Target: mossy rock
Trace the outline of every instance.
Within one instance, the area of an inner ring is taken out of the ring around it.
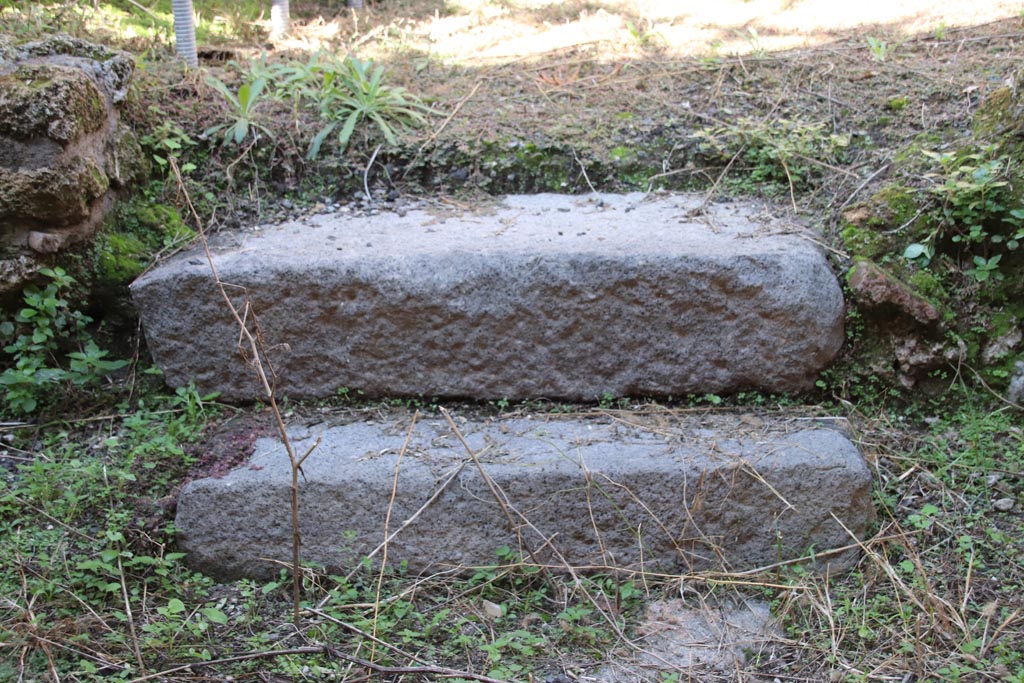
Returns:
[[[62,33],[58,33],[40,40],[20,45],[18,50],[27,56],[42,57],[53,55],[63,55],[102,62],[115,58],[121,54],[104,46]]]
[[[141,274],[150,260],[150,251],[142,240],[137,236],[129,233],[113,232],[105,232],[98,236],[96,242],[96,275],[103,284],[117,285],[128,283]]]
[[[874,260],[878,260],[893,249],[893,241],[877,231],[869,227],[863,227],[851,222],[844,227],[840,234],[845,250],[854,256]]]
[[[923,268],[918,268],[907,279],[907,283],[911,289],[927,299],[939,305],[944,305],[949,299],[949,293],[939,277],[933,271]]]
[[[975,133],[982,137],[1001,137],[1024,134],[1024,95],[1020,92],[1024,84],[1024,69],[1020,69],[1014,77],[1014,85],[1000,88],[993,91],[986,97],[976,113],[973,121]]]
[[[12,61],[17,58],[17,53],[14,44],[9,37],[3,34],[0,34],[0,67],[2,67],[6,61]]]
[[[140,196],[122,204],[117,208],[114,219],[108,222],[106,229],[98,235],[94,248],[94,266],[97,283],[101,288],[119,288],[128,284],[152,262],[155,254],[165,247],[188,242],[195,234],[183,221],[177,210],[169,205],[152,203],[144,197]]]
[[[852,256],[873,260],[880,260],[886,255],[895,252],[898,247],[896,233],[899,228],[911,225],[915,220],[918,210],[917,198],[911,190],[900,185],[892,184],[884,187],[866,201],[852,207],[843,214],[844,224],[840,234],[845,248]]]
[[[8,230],[39,226],[48,228],[69,226],[87,220],[91,214],[94,201],[109,189],[109,180],[103,170],[91,158],[75,157],[56,167],[17,171],[0,168],[0,225],[6,224]]]
[[[66,146],[99,129],[107,118],[106,99],[95,82],[81,69],[52,64],[26,64],[0,77],[0,136],[20,141],[45,138]]]
[[[396,150],[392,160],[402,165],[405,159],[412,159],[414,163],[408,170],[426,186],[442,184],[474,187],[490,194],[528,194],[542,192],[570,193],[588,191],[593,187],[602,191],[646,189],[650,178],[662,169],[652,159],[655,155],[648,150],[621,147],[618,155],[610,154],[606,160],[589,156],[583,160],[571,145],[547,141],[499,140],[442,143],[423,157],[416,156],[417,149]]]
[[[112,186],[119,188],[143,182],[149,175],[151,171],[151,166],[148,159],[142,150],[137,137],[131,130],[123,127],[118,127],[108,144],[104,156],[104,170]]]

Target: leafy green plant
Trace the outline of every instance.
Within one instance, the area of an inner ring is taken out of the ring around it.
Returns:
[[[306,66],[292,65],[281,71],[284,88],[295,97],[303,96],[312,100],[318,109],[320,117],[326,123],[312,139],[307,156],[311,159],[315,158],[328,137],[336,133],[337,143],[342,150],[347,147],[358,125],[368,120],[390,145],[396,144],[398,133],[426,123],[426,116],[434,111],[402,87],[386,85],[384,66],[375,66],[371,60],[364,61],[350,55],[340,59],[328,53],[317,53]]]
[[[973,257],[974,267],[965,271],[978,282],[986,282],[990,277],[996,279],[1002,279],[1002,274],[998,271],[999,263],[1002,258],[1002,254],[997,254],[989,258],[982,257],[977,255]]]
[[[139,140],[141,146],[147,152],[154,163],[165,173],[169,173],[168,158],[172,156],[181,158],[196,148],[198,144],[188,133],[184,131],[179,123],[173,120],[167,119],[167,115],[157,107],[150,107],[150,113],[153,117],[161,122],[149,132],[141,136]],[[197,165],[191,161],[180,163],[181,171],[186,174],[196,169]]]
[[[631,21],[626,21],[626,28],[634,42],[642,48],[647,48],[652,47],[657,44],[666,42],[664,36],[653,28],[649,19],[647,22],[648,26],[646,29],[640,27]]]
[[[254,139],[259,131],[273,140],[274,134],[268,127],[258,122],[256,110],[264,99],[267,81],[264,77],[257,77],[242,83],[236,92],[232,92],[224,82],[210,75],[207,79],[207,84],[220,94],[229,105],[233,119],[210,127],[203,133],[208,136],[222,134],[224,144],[232,143],[239,146],[252,132]]]
[[[223,611],[214,606],[188,609],[183,601],[178,598],[170,598],[165,605],[155,608],[158,616],[140,628],[147,636],[147,645],[156,645],[165,646],[173,643],[180,634],[184,633],[196,640],[208,635],[211,625],[223,625],[228,623],[228,618]],[[200,659],[210,659],[209,651],[205,649],[198,652]]]
[[[46,269],[39,271],[51,281],[42,289],[34,285],[27,287],[23,296],[25,306],[14,315],[14,319],[0,323],[0,337],[9,342],[3,349],[12,357],[12,363],[0,375],[0,385],[4,388],[5,409],[16,415],[29,415],[57,389],[97,384],[105,375],[126,365],[126,361],[107,360],[108,352],[99,348],[86,331],[92,319],[71,307],[62,293],[76,281],[60,268]]]
[[[944,251],[964,254],[970,258],[972,266],[964,270],[979,283],[998,278],[1000,261],[1005,253],[1016,251],[1024,240],[1024,207],[1020,207],[1013,180],[1020,177],[1019,162],[994,144],[976,151],[964,152],[924,152],[940,169],[925,176],[934,183],[926,190],[937,206],[926,215],[933,229],[924,238],[910,244],[904,252],[904,257],[926,267],[936,254]]]
[[[891,53],[891,48],[885,40],[877,38],[873,36],[867,36],[866,42],[871,53],[872,59],[880,63],[885,62]]]
[[[749,26],[745,34],[742,34],[750,47],[754,57],[758,59],[763,59],[767,53],[763,45],[758,31],[753,26]]]

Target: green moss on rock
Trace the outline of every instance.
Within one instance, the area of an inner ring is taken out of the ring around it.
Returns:
[[[151,170],[150,164],[140,145],[136,136],[130,129],[119,127],[107,147],[104,157],[104,170],[112,185],[119,188],[124,186],[142,182],[149,174]]]
[[[841,236],[844,247],[852,256],[874,260],[879,259],[891,249],[891,241],[870,227],[861,227],[852,223],[847,225],[842,229]]]
[[[897,246],[894,234],[899,228],[913,223],[918,213],[918,200],[911,190],[900,185],[887,185],[866,201],[847,210],[844,215],[844,226],[840,233],[845,249],[853,256],[874,260],[878,260],[895,251]]]
[[[107,284],[120,284],[130,282],[144,270],[149,260],[149,252],[144,242],[136,236],[129,233],[110,232],[99,235],[96,241],[96,274],[100,281]]]
[[[34,138],[47,138],[65,146],[100,128],[107,117],[106,100],[94,81],[80,69],[50,64],[21,65],[12,72],[0,77],[0,135],[17,140],[30,140]]]
[[[194,236],[194,232],[184,223],[176,208],[163,204],[155,204],[143,197],[137,197],[118,206],[114,218],[97,238],[94,248],[95,275],[99,285],[107,287],[120,287],[128,284],[152,262],[154,254],[167,247],[186,242]]]
[[[917,293],[933,302],[941,305],[949,298],[946,289],[936,274],[930,270],[924,269],[917,269],[907,280],[907,284]]]
[[[93,202],[109,189],[109,181],[102,169],[91,158],[77,157],[69,160],[61,166],[18,171],[0,168],[0,225],[39,224],[48,227],[62,227],[86,220],[91,214]]]

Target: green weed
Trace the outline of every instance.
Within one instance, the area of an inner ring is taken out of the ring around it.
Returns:
[[[125,366],[127,361],[107,359],[109,352],[99,348],[86,329],[93,320],[80,311],[73,309],[64,294],[76,281],[60,268],[45,268],[39,272],[50,281],[42,289],[32,284],[23,293],[24,307],[14,314],[13,319],[0,323],[0,335],[7,343],[3,349],[10,357],[8,365],[0,375],[0,384],[4,391],[4,412],[19,416],[33,414],[42,403],[55,399],[61,392],[97,385],[110,373]]]
[[[207,82],[224,100],[230,106],[231,120],[209,127],[203,135],[222,135],[224,144],[232,143],[239,146],[252,134],[254,142],[258,141],[258,133],[262,133],[273,141],[274,134],[268,126],[258,121],[257,109],[264,99],[264,92],[267,86],[266,79],[259,77],[242,83],[236,92],[232,92],[224,82],[212,76],[208,76]]]
[[[666,42],[664,36],[653,28],[651,20],[647,20],[647,28],[641,28],[631,21],[626,21],[626,28],[632,40],[641,48],[647,49]]]
[[[871,36],[867,36],[866,41],[873,60],[880,63],[885,62],[891,54],[892,50],[888,43],[884,40]]]
[[[347,147],[357,126],[364,121],[370,123],[389,145],[396,145],[398,133],[426,123],[426,116],[434,112],[418,98],[401,87],[386,84],[384,67],[349,55],[343,59],[324,53],[314,57],[317,63],[308,70],[315,77],[312,83],[303,83],[302,92],[312,99],[325,124],[311,141],[307,157],[314,160],[327,138],[336,133],[337,146],[343,150]]]
[[[966,256],[970,263],[963,271],[979,283],[1000,278],[999,265],[1004,255],[1018,250],[1024,237],[1024,209],[1018,205],[1014,184],[1022,176],[1018,161],[994,144],[975,151],[938,153],[929,151],[923,153],[940,168],[925,176],[932,182],[927,191],[936,206],[927,214],[930,231],[924,238],[907,245],[903,257],[927,267],[938,253],[949,253],[956,257]]]
[[[807,189],[820,174],[824,165],[838,162],[851,142],[847,136],[826,133],[824,123],[809,123],[785,120],[768,122],[742,118],[733,123],[699,130],[694,134],[699,154],[721,163],[731,164],[733,172],[742,172],[748,183],[768,183],[777,187],[788,187],[791,191]]]
[[[170,173],[168,162],[168,157],[176,157],[180,159],[197,151],[198,142],[188,135],[178,122],[171,119],[166,118],[166,114],[157,107],[153,106],[149,111],[154,120],[160,121],[155,127],[140,137],[139,141],[142,148],[165,175]],[[179,166],[182,173],[187,174],[197,169],[196,163],[189,161],[182,161]]]

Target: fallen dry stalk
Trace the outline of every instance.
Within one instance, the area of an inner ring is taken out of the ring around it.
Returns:
[[[593,595],[579,575],[579,568],[572,565],[552,542],[555,536],[548,536],[535,526],[532,521],[511,504],[507,497],[497,484],[487,473],[474,450],[470,447],[449,413],[442,407],[441,410],[457,438],[473,460],[481,476],[505,514],[522,547],[526,550],[537,567],[545,571],[552,569],[564,570],[570,576],[573,584],[614,632],[619,640],[634,651],[643,653],[671,669],[674,665],[658,654],[644,649],[626,635],[615,616],[609,613],[610,605],[607,600],[601,602]],[[558,565],[550,566],[537,562],[533,548],[524,542],[521,531],[525,526],[544,542],[538,549],[549,548],[552,556],[558,561]],[[608,567],[615,574],[618,570],[613,567]]]
[[[256,315],[248,298],[248,290],[243,287],[223,282],[219,275],[211,253],[204,226],[192,202],[175,160],[172,156],[169,161],[180,192],[195,222],[208,264],[219,292],[238,327],[239,336],[238,350],[256,374],[264,396],[271,408],[278,431],[286,450],[291,468],[290,498],[292,537],[293,619],[296,629],[300,623],[301,591],[300,553],[301,541],[299,513],[299,477],[303,463],[320,444],[319,438],[301,457],[297,454],[287,432],[281,412],[276,400],[275,383],[270,378],[274,372]],[[240,313],[227,291],[227,285],[240,290],[245,298],[244,313]]]
[[[517,510],[514,516],[509,503],[499,490],[496,484],[484,469],[478,457],[478,453],[473,450],[463,436],[448,411],[443,408],[439,409],[444,416],[458,439],[474,463],[483,480],[506,517],[511,531],[516,532],[520,547],[525,549],[535,564],[541,566],[530,546],[524,542],[521,531],[522,525],[516,521],[516,516],[526,520]]]
[[[372,629],[372,635],[376,641],[379,619],[381,594],[388,560],[388,544],[390,537],[390,520],[397,495],[399,475],[401,464],[409,446],[419,415],[419,410],[416,410],[413,415],[403,444],[398,454],[394,469],[392,488],[385,517],[384,530],[384,538],[382,556],[376,584]],[[376,652],[376,642],[371,645],[370,659],[374,660]]]

